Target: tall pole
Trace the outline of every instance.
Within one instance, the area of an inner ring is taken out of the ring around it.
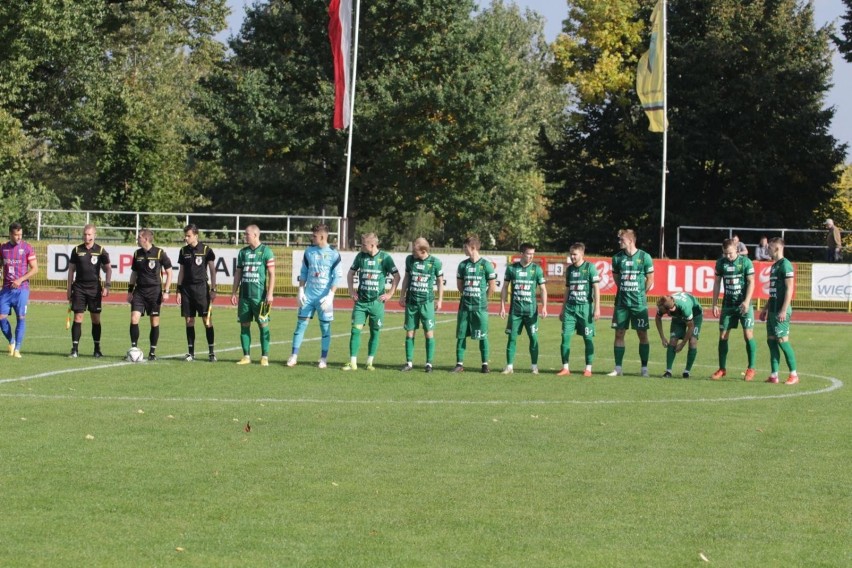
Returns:
[[[352,148],[355,110],[355,94],[359,37],[360,0],[356,0],[354,43],[351,78],[350,101],[350,119],[346,155],[346,164],[344,194],[342,244],[344,249],[348,249],[349,222],[348,211]]]
[[[667,132],[668,128],[667,113],[667,1],[663,0],[662,8],[662,30],[663,36],[662,47],[663,91],[663,133],[661,198],[660,243],[659,258],[665,258],[665,224],[666,202],[667,155]]]

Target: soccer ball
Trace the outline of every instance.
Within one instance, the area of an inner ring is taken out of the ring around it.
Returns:
[[[133,362],[135,363],[144,361],[143,352],[139,348],[135,347],[131,347],[127,352],[125,360],[129,362]]]

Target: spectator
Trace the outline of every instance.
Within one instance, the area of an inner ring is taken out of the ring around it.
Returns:
[[[769,249],[768,240],[766,236],[762,236],[760,239],[759,244],[755,249],[755,260],[760,261],[770,261],[771,257]]]
[[[826,262],[840,262],[842,258],[842,247],[841,232],[840,228],[835,225],[832,219],[826,219],[825,224],[828,230],[826,244]]]
[[[732,238],[733,243],[736,247],[737,254],[744,257],[748,257],[748,253],[747,248],[745,244],[741,242],[737,234],[733,234],[731,238]]]

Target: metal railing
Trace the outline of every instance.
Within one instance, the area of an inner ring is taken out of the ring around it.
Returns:
[[[676,258],[681,259],[682,248],[691,247],[701,250],[706,247],[713,249],[710,256],[718,256],[719,248],[724,238],[731,238],[735,233],[739,236],[741,241],[749,248],[749,256],[753,258],[753,251],[762,236],[772,237],[779,236],[785,240],[785,250],[824,251],[826,247],[825,242],[826,229],[804,229],[744,227],[692,226],[677,226],[677,239]],[[843,236],[851,235],[852,231],[840,231]],[[700,258],[700,255],[689,255],[688,258]]]
[[[182,237],[184,226],[194,223],[199,227],[199,233],[206,235],[221,235],[224,241],[235,244],[241,242],[241,234],[249,224],[262,224],[262,220],[271,221],[268,227],[260,226],[264,241],[282,245],[287,247],[310,242],[311,228],[315,223],[326,223],[329,227],[329,242],[340,242],[342,217],[321,215],[317,216],[285,215],[200,213],[89,210],[32,209],[37,215],[37,241],[46,238],[59,238],[56,233],[74,230],[73,239],[79,238],[81,227],[86,224],[95,224],[99,232],[112,232],[127,233],[126,241],[133,242],[142,228],[148,228],[156,232],[177,233]],[[114,224],[122,217],[131,219],[133,224]],[[214,220],[220,220],[222,224],[216,228]],[[160,226],[155,222],[158,218],[164,221]],[[67,232],[68,239],[73,237]]]

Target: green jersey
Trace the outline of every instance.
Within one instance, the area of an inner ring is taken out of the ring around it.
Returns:
[[[373,257],[365,252],[358,252],[349,271],[355,271],[358,278],[358,302],[373,302],[379,299],[385,292],[386,281],[389,276],[398,272],[392,257],[387,253],[380,250]]]
[[[489,282],[496,279],[497,275],[495,270],[490,261],[482,257],[474,263],[469,257],[459,264],[457,271],[457,279],[462,281],[461,299],[458,309],[469,311],[480,311],[487,310],[487,293]]]
[[[769,282],[769,291],[768,310],[775,312],[783,305],[787,290],[787,283],[786,278],[794,278],[794,269],[792,264],[787,258],[782,258],[774,263],[770,269]]]
[[[523,267],[519,261],[507,266],[504,279],[504,286],[511,284],[511,303],[510,312],[514,315],[533,315],[537,313],[536,289],[546,282],[542,267],[535,262]]]
[[[274,254],[268,246],[261,244],[253,250],[249,245],[239,251],[237,259],[237,267],[241,272],[239,288],[239,295],[241,299],[257,301],[266,300],[268,276],[275,268]]]
[[[672,295],[675,303],[675,309],[669,314],[674,322],[686,323],[703,314],[701,305],[693,295],[685,292],[677,292]]]
[[[720,278],[723,285],[723,291],[724,295],[723,304],[724,307],[733,307],[741,305],[744,302],[748,286],[747,282],[747,278],[754,275],[755,271],[752,261],[744,256],[737,256],[733,261],[729,260],[725,257],[718,258],[715,268],[715,275]]]
[[[576,266],[572,263],[568,265],[566,274],[567,306],[574,306],[592,304],[594,301],[593,289],[595,284],[599,283],[600,279],[596,268],[594,264],[585,260],[580,266]]]
[[[434,288],[438,278],[443,278],[442,261],[431,255],[422,260],[415,258],[414,255],[409,255],[406,260],[405,271],[408,281],[408,287],[406,291],[406,305],[420,305],[434,302]]]
[[[644,251],[638,249],[633,255],[628,255],[623,249],[612,258],[612,272],[618,289],[616,295],[615,306],[633,309],[647,309],[646,286],[647,276],[654,272],[652,257]]]

